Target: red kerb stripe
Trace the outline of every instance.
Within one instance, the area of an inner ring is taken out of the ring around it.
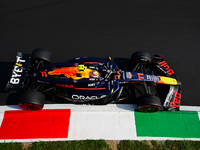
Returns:
[[[43,109],[45,110],[33,111],[22,110],[12,111],[5,111],[4,116],[0,129],[0,139],[24,139],[43,138],[66,138],[68,137],[68,133],[70,117],[70,109],[47,109],[49,110]]]

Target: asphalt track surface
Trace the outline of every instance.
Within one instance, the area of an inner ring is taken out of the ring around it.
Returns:
[[[169,65],[175,72],[182,83],[182,105],[200,106],[200,100],[199,96],[200,84],[199,76],[200,70],[199,66],[200,62],[199,58],[200,54],[200,2],[196,0],[186,1],[188,0],[169,0],[165,1],[145,0],[141,1],[131,0],[126,0],[122,1],[118,0],[52,0],[35,1],[14,0],[1,0],[0,5],[0,105],[11,104],[17,104],[17,98],[19,94],[14,91],[4,91],[5,86],[10,77],[11,72],[15,59],[15,55],[18,50],[24,53],[29,53],[36,48],[44,48],[50,51],[54,57],[54,62],[63,62],[70,59],[83,56],[102,57],[110,56],[113,58],[130,58],[131,54],[136,51],[148,51],[151,55],[160,54],[165,58]]]

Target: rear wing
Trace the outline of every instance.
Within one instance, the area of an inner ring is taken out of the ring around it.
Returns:
[[[177,80],[177,85],[170,85],[169,91],[166,97],[165,101],[163,105],[165,109],[170,110],[179,110],[181,99],[181,92],[182,88],[181,83],[178,78],[175,74],[174,72],[169,66],[163,57],[159,55],[154,55],[153,60],[153,62],[159,70],[160,70],[168,77],[173,78]]]
[[[15,89],[19,89],[24,87],[24,82],[26,78],[26,76],[27,70],[29,66],[30,56],[29,54],[22,54],[21,52],[17,52],[16,57],[16,61],[13,68],[11,77],[6,86],[7,90],[9,88]]]

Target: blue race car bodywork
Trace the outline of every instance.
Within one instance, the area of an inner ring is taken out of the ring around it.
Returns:
[[[7,85],[7,88],[14,88],[26,90],[33,90],[38,91],[44,94],[58,97],[66,99],[73,102],[87,102],[99,100],[106,104],[112,102],[117,102],[127,97],[128,93],[125,97],[123,91],[127,86],[132,87],[138,84],[143,85],[144,89],[144,94],[142,95],[147,95],[149,97],[154,97],[149,88],[149,84],[166,84],[170,86],[170,89],[163,105],[165,109],[170,110],[178,110],[180,106],[181,90],[181,84],[171,68],[167,64],[162,56],[155,55],[152,61],[155,66],[163,72],[166,76],[157,76],[153,74],[146,74],[143,68],[147,62],[141,54],[141,59],[134,60],[134,66],[131,70],[123,69],[118,68],[118,65],[108,57],[107,59],[99,58],[79,58],[73,59],[69,62],[65,63],[58,63],[45,65],[41,65],[44,61],[45,59],[36,62],[31,59],[33,59],[32,55],[25,55],[19,52],[16,57],[16,61],[11,78]],[[148,112],[157,111],[161,109],[161,106],[154,106],[154,103],[149,103],[143,102],[139,106],[141,111]],[[19,105],[26,109],[25,105],[21,103]],[[42,109],[42,104],[37,103],[34,105],[40,105]],[[24,104],[28,105],[28,101]]]

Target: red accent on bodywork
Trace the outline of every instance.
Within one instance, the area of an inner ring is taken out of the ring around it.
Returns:
[[[168,66],[166,61],[165,63],[165,60],[159,63],[158,64],[162,67],[166,68],[168,74],[170,75],[174,74],[174,72],[171,68],[170,70],[169,64]]]
[[[166,72],[170,75],[174,74],[174,71],[171,69],[170,69]]]
[[[175,97],[173,101],[171,101],[169,106],[172,107],[180,107],[180,104],[181,100],[180,102],[181,95],[182,94],[177,92],[177,91],[174,91],[175,95]]]
[[[166,65],[168,64],[164,61],[163,61],[159,63],[158,63],[161,67],[165,65]]]
[[[44,71],[40,71],[40,72],[42,75],[42,77],[47,77],[47,75],[46,70]]]
[[[120,79],[121,75],[119,71],[115,71],[116,75],[115,76],[114,75],[115,79]]]
[[[73,85],[61,84],[57,84],[55,85],[67,88],[73,88]]]
[[[160,82],[156,82],[156,84],[166,84],[162,81],[158,81]]]
[[[160,80],[159,82],[156,82],[156,84],[165,84],[164,81]],[[157,76],[160,77],[161,79],[161,76]]]
[[[133,78],[132,77],[132,73],[128,72],[129,79]]]
[[[143,76],[145,75],[142,73],[138,73],[138,79],[140,80],[145,78]]]
[[[142,81],[131,81],[128,83],[140,83]]]
[[[66,68],[61,68],[53,70],[54,71],[49,71],[48,74],[51,75],[61,75],[62,74],[69,78],[70,77],[76,76],[76,68],[78,67],[64,67]]]

